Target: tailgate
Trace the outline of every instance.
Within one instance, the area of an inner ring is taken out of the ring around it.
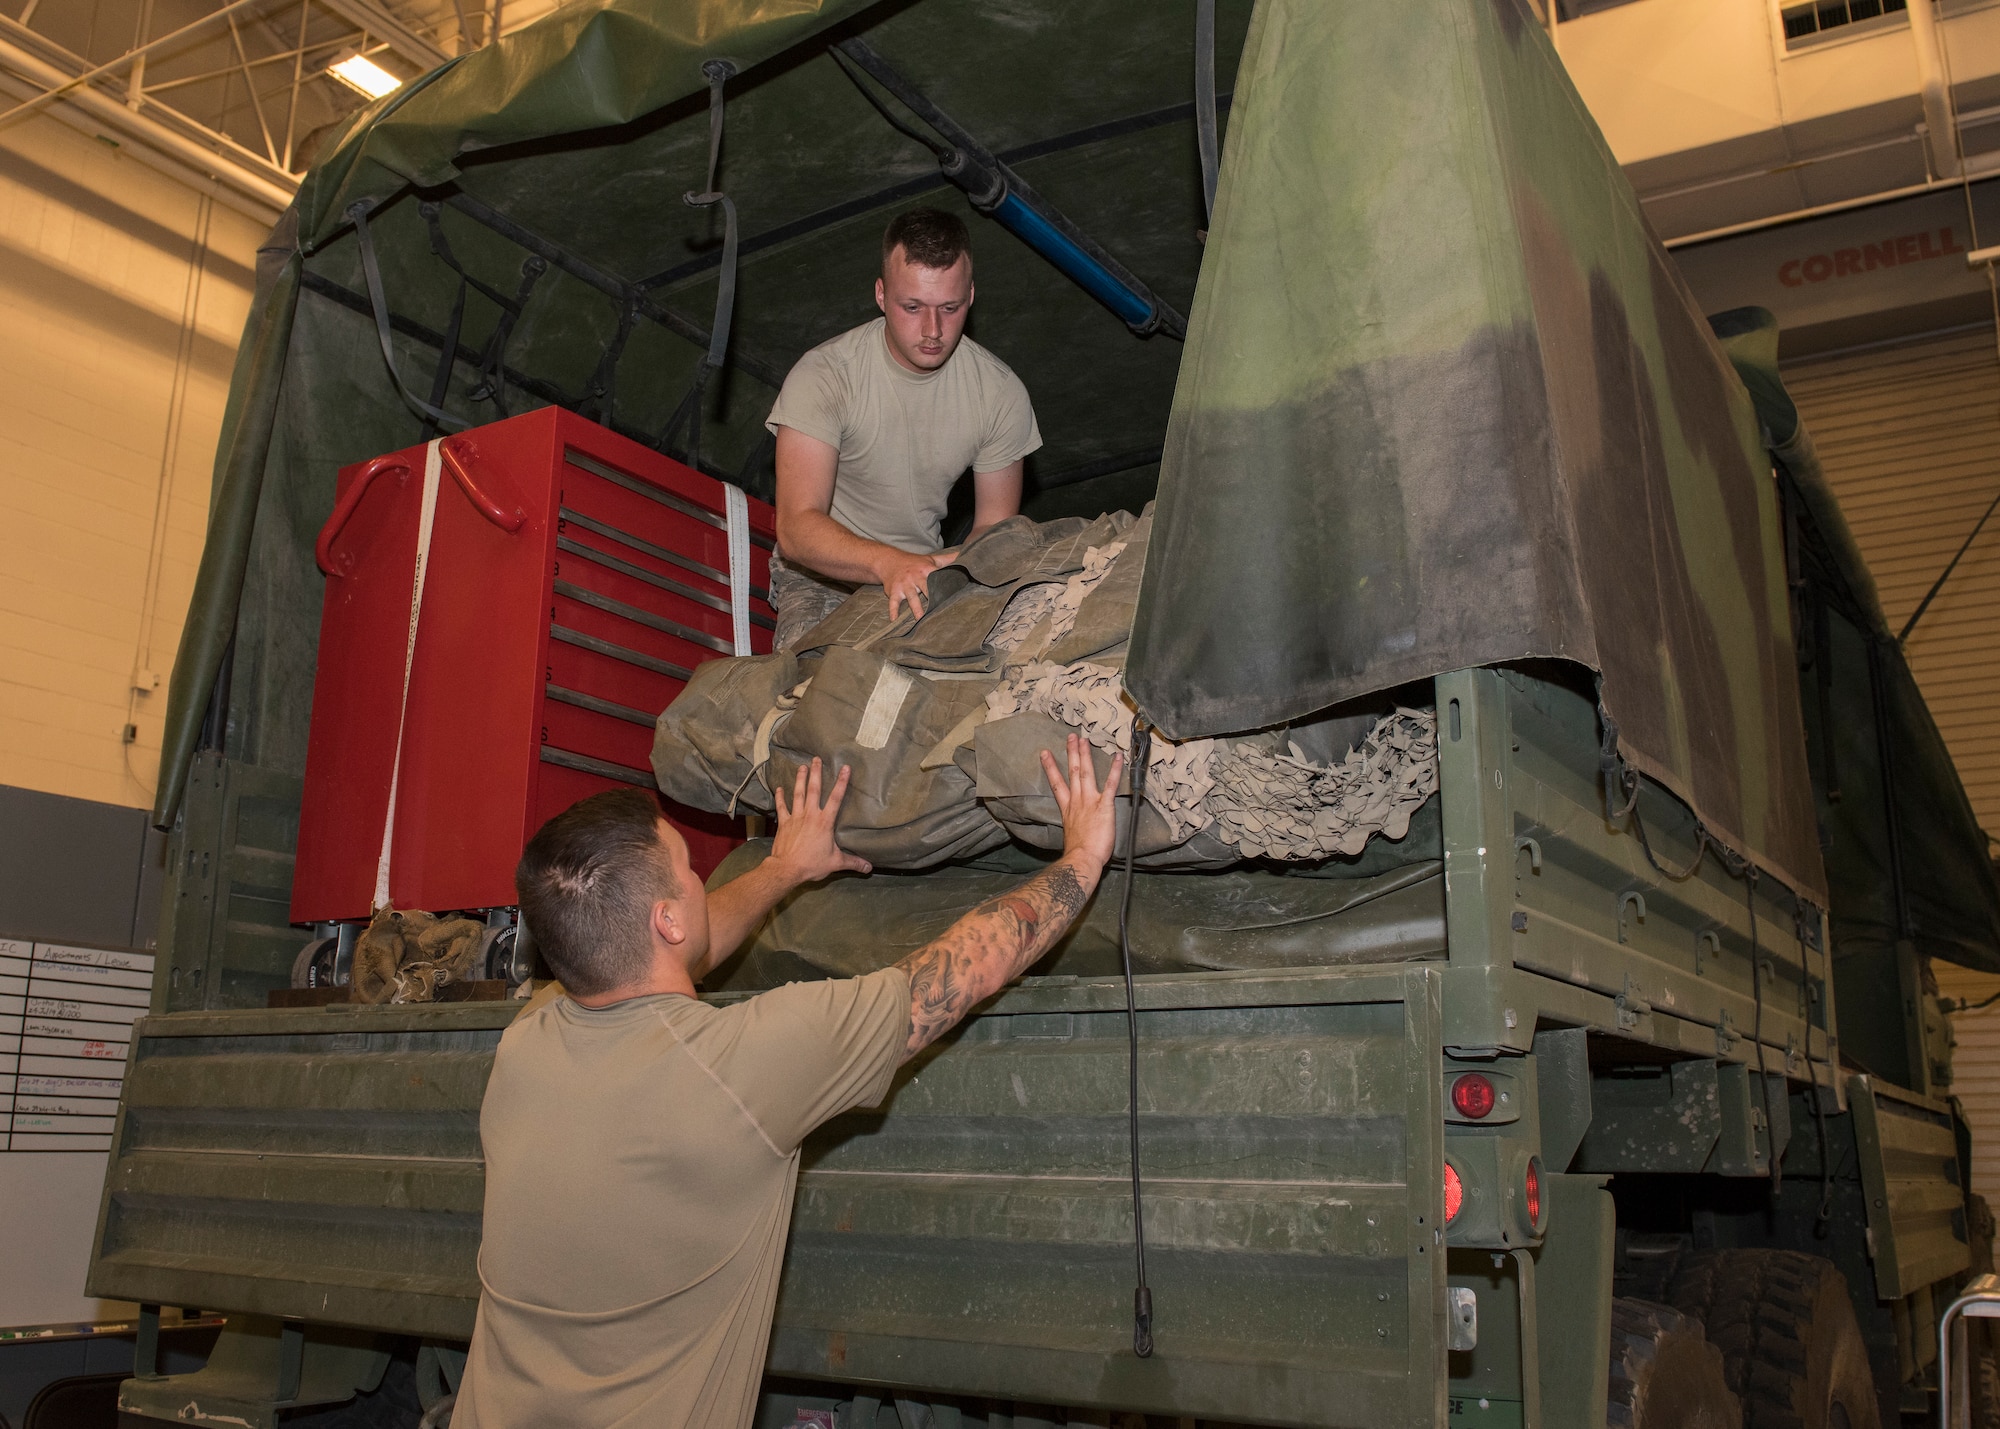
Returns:
[[[1057,1405],[1370,1429],[1441,1424],[1445,1377],[1440,978],[1432,967],[1179,975],[1141,979],[1141,1145],[1157,1354],[1142,1362],[1131,1351],[1133,1272],[1126,1122],[1126,1032],[1122,983],[1045,979],[1008,993],[935,1052],[905,1069],[884,1113],[854,1114],[826,1126],[807,1146],[769,1364],[774,1373]],[[91,1269],[91,1294],[464,1339],[473,1326],[482,1182],[476,1117],[494,1046],[512,1005],[174,1014],[137,1027]]]
[[[1127,1129],[1127,1036],[1122,983],[1045,981],[1008,993],[939,1055],[907,1068],[886,1112],[833,1122],[808,1144],[769,1363],[773,1373],[913,1386],[953,1394],[1255,1421],[1385,1429],[1442,1423],[1445,1380],[1440,979],[1432,968],[1181,975],[1140,979],[1141,1152],[1157,1353],[1143,1362],[1132,1353],[1133,1260]]]
[[[173,1014],[144,1019],[134,1033],[88,1282],[92,1295],[169,1305],[196,1306],[458,1339],[470,1337],[478,1293],[475,1263],[484,1193],[477,1114],[500,1033],[518,1012],[518,1002],[416,1007],[357,1007]]]

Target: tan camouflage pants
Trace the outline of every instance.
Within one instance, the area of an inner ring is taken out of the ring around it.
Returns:
[[[773,650],[785,651],[839,607],[852,592],[850,588],[827,583],[790,566],[774,555],[770,564],[771,603],[776,617]]]

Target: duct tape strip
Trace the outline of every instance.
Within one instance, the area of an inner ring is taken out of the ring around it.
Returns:
[[[750,536],[747,497],[742,488],[724,482],[730,600],[734,654],[739,657],[751,656],[749,595],[750,587]]]
[[[904,703],[915,682],[913,675],[893,664],[885,662],[881,668],[858,725],[855,741],[860,748],[874,750],[885,748]]]
[[[432,439],[426,449],[424,481],[413,576],[395,748],[382,842],[378,861],[372,907],[379,910],[390,905],[390,879],[400,768],[407,704],[442,467],[440,451],[441,439]]]

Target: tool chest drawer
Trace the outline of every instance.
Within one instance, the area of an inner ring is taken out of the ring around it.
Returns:
[[[770,506],[739,498],[732,588],[731,492],[722,483],[558,408],[548,408],[344,468],[316,552],[326,579],[292,908],[295,923],[365,919],[384,892],[393,906],[434,911],[504,907],[514,903],[512,872],[524,842],[541,823],[581,797],[621,785],[654,786],[649,761],[653,722],[702,660],[770,650],[769,559],[776,527]],[[742,837],[739,823],[670,805],[703,875]]]

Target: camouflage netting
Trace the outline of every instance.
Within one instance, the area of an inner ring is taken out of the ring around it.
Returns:
[[[1123,667],[1152,518],[1150,508],[1136,520],[1127,512],[1038,523],[1019,516],[990,530],[933,578],[927,616],[891,621],[881,588],[864,587],[787,652],[705,664],[659,721],[652,761],[663,792],[698,809],[772,811],[772,787],[787,786],[812,757],[855,770],[841,823],[842,843],[883,869],[913,870],[977,858],[1013,840],[1044,851],[1061,848],[1061,818],[1039,762],[1044,749],[1060,754],[1070,732],[1084,735],[1105,771],[1112,753],[1132,750],[1133,708],[1123,687]],[[1373,835],[1404,839],[1414,813],[1438,788],[1435,717],[1429,709],[1392,708],[1232,738],[1152,743],[1136,858],[1146,868],[1216,869],[1258,859],[1305,863],[1360,854]]]

